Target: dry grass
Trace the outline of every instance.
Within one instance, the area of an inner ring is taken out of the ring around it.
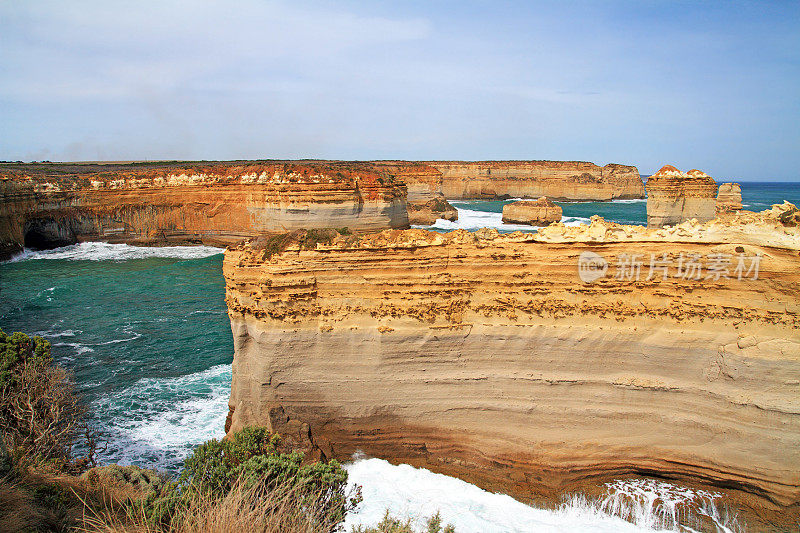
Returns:
[[[337,522],[332,518],[320,522],[318,513],[311,512],[306,500],[295,490],[274,490],[264,493],[258,485],[248,487],[238,482],[231,491],[221,498],[205,495],[193,499],[184,510],[165,526],[155,526],[148,521],[143,506],[133,506],[127,516],[112,512],[93,513],[89,509],[83,521],[83,526],[78,530],[88,533],[203,533],[207,532],[232,533],[330,533]]]

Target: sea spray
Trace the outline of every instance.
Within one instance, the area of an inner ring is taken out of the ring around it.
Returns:
[[[590,499],[583,494],[569,495],[560,509],[566,513],[577,508],[618,517],[644,528],[671,531],[683,531],[708,530],[702,524],[711,525],[720,533],[734,533],[743,531],[736,516],[731,514],[722,502],[723,494],[716,492],[682,487],[665,481],[650,479],[618,480],[605,484],[606,494]]]
[[[506,495],[489,492],[459,479],[403,464],[393,465],[384,460],[359,458],[346,466],[351,484],[361,485],[364,500],[357,511],[348,515],[345,530],[349,531],[352,526],[360,524],[371,526],[379,522],[387,509],[395,516],[412,519],[418,528],[422,528],[425,518],[439,512],[443,522],[453,524],[459,533],[488,532],[506,533],[521,532],[553,533],[557,532],[598,533],[652,532],[659,530],[632,523],[587,505],[565,506],[556,510],[540,509],[526,505]]]
[[[223,253],[223,249],[206,246],[178,246],[156,247],[143,247],[124,244],[112,244],[100,242],[86,242],[49,250],[31,250],[27,249],[10,259],[9,262],[15,262],[31,260],[59,260],[118,261],[123,261],[135,259],[158,258],[197,259]]]

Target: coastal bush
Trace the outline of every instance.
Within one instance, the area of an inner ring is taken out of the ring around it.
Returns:
[[[355,508],[361,500],[360,491],[350,492],[347,488],[347,473],[336,461],[305,463],[301,452],[284,453],[278,450],[279,437],[268,433],[264,428],[248,427],[224,440],[214,439],[198,446],[185,462],[184,470],[177,481],[165,484],[161,490],[150,494],[143,503],[141,511],[149,523],[170,530],[180,527],[203,507],[207,512],[210,502],[225,500],[235,493],[236,497],[230,503],[233,507],[247,500],[259,501],[258,508],[267,514],[284,512],[288,501],[292,501],[303,512],[307,522],[331,531],[343,522],[347,512]],[[274,501],[277,507],[264,507],[263,501]]]
[[[71,452],[84,427],[83,423],[85,412],[75,393],[73,384],[68,373],[53,363],[50,342],[40,337],[31,337],[19,332],[9,335],[0,330],[0,430],[3,436],[3,445],[12,462],[46,462],[58,469],[78,468],[82,466],[71,462]]]

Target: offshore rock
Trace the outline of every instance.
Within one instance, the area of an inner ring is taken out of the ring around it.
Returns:
[[[506,223],[519,224],[527,224],[537,226],[545,226],[551,223],[560,221],[562,217],[562,208],[558,206],[545,197],[542,197],[535,201],[519,201],[508,204],[503,207],[502,216],[502,221]]]
[[[458,213],[455,207],[448,203],[442,194],[438,194],[434,198],[427,200],[408,201],[408,211],[409,223],[413,225],[432,225],[439,219],[454,221],[458,220]]]
[[[715,181],[704,172],[694,169],[684,173],[670,165],[666,165],[647,180],[647,215],[648,227],[661,227],[667,225],[679,224],[693,218],[699,222],[706,222],[716,217],[716,203],[717,187]]]
[[[228,431],[253,424],[308,428],[308,437],[324,456],[345,459],[357,452],[427,468],[526,499],[548,498],[628,475],[653,475],[726,492],[737,509],[753,509],[763,523],[796,523],[800,512],[800,229],[790,224],[797,208],[786,202],[762,213],[738,212],[702,224],[692,220],[664,229],[619,225],[594,217],[590,225],[570,227],[555,222],[535,234],[455,231],[445,234],[416,229],[337,237],[312,249],[290,243],[277,254],[247,243],[227,250],[223,268],[235,350]],[[579,265],[587,257],[599,256],[607,268],[588,281]]]
[[[142,244],[204,243],[214,245],[227,245],[251,236],[304,228],[345,227],[358,231],[408,227],[405,185],[368,164],[332,162],[227,162],[122,164],[0,164],[0,259],[24,247],[50,248],[85,240],[101,240]]]
[[[716,202],[716,208],[717,212],[734,211],[741,210],[743,206],[742,203],[741,188],[738,183],[724,183],[719,186]]]

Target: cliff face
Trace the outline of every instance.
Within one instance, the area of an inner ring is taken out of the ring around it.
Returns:
[[[366,165],[326,163],[240,163],[121,165],[57,165],[37,167],[26,165],[0,167],[0,254],[7,255],[26,246],[51,247],[88,239],[141,243],[202,243],[226,245],[254,235],[304,228],[345,227],[355,230],[373,230],[408,227],[404,185]]]
[[[658,227],[677,224],[693,218],[701,222],[709,221],[716,216],[716,201],[717,189],[716,182],[709,176],[703,172],[695,169],[683,173],[671,165],[666,165],[647,180],[647,215],[649,227]]]
[[[724,183],[719,186],[716,202],[716,208],[717,212],[734,211],[742,209],[743,205],[742,206],[741,186],[737,183]]]
[[[601,167],[592,163],[572,161],[487,161],[481,162],[431,161],[426,164],[442,172],[441,192],[449,199],[490,199],[500,197],[513,197],[536,198],[543,196],[556,200],[609,200],[617,198],[644,198],[645,192],[644,185],[636,167],[612,164]]]
[[[518,201],[504,206],[502,212],[502,221],[507,223],[518,224],[528,224],[538,226],[543,226],[551,223],[560,221],[562,217],[562,209],[544,196],[535,201]]]
[[[788,205],[760,214],[744,213],[697,226],[689,222],[666,230],[609,224],[596,217],[590,226],[566,227],[558,222],[535,234],[456,231],[445,235],[414,229],[335,239],[330,245],[307,251],[292,245],[278,254],[247,244],[227,250],[223,264],[235,348],[228,428],[231,432],[249,424],[264,424],[330,457],[347,458],[357,450],[393,461],[419,465],[522,497],[549,496],[627,474],[653,475],[724,488],[781,513],[797,513],[800,489],[800,231],[779,222]],[[604,273],[590,284],[579,279],[578,261],[598,267],[582,269],[587,278]],[[757,253],[760,257],[757,279],[752,268]],[[690,262],[699,253],[700,275]],[[592,252],[608,262],[604,271]],[[656,271],[648,278],[652,253]]]

